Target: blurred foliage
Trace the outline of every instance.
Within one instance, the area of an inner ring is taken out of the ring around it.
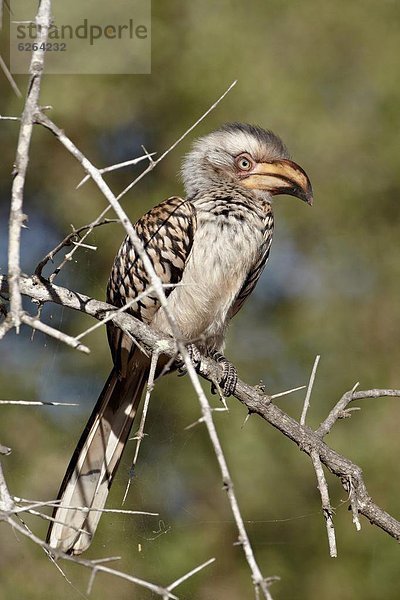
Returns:
[[[311,404],[310,425],[317,426],[340,395],[360,380],[362,387],[400,387],[399,363],[400,287],[400,168],[399,3],[393,0],[324,3],[318,2],[207,0],[189,2],[152,0],[152,74],[148,76],[48,76],[43,79],[41,103],[53,106],[51,116],[98,167],[137,156],[143,143],[149,151],[163,152],[236,78],[239,83],[218,108],[195,130],[198,136],[229,120],[258,123],[280,134],[313,181],[316,203],[312,210],[289,197],[276,200],[276,231],[271,259],[257,290],[230,328],[227,350],[244,380],[255,383],[262,378],[271,393],[306,383],[316,353],[322,355]],[[198,418],[199,407],[188,382],[173,375],[156,386],[138,469],[126,508],[158,511],[161,517],[104,516],[88,557],[122,555],[117,567],[165,585],[213,555],[217,562],[178,588],[180,598],[234,600],[253,597],[250,577],[236,534],[209,440],[202,425],[185,432],[184,428]],[[253,416],[243,428],[245,410],[234,400],[229,400],[230,413],[216,413],[216,419],[262,573],[283,578],[273,588],[275,598],[342,600],[398,599],[398,544],[363,520],[361,533],[355,533],[341,484],[329,477],[337,531],[339,559],[329,560],[325,531],[315,479],[310,463],[287,439]],[[77,401],[80,409],[1,408],[0,441],[14,450],[3,462],[12,493],[33,499],[54,498],[76,440],[107,374],[110,362],[104,332],[98,331],[87,340],[93,351],[87,358],[44,336],[25,331],[18,337],[11,333],[1,344],[1,398]],[[25,198],[29,227],[23,234],[23,270],[31,273],[37,261],[71,229],[91,221],[105,207],[105,199],[90,182],[75,191],[82,170],[47,131],[35,127]],[[398,399],[362,402],[362,412],[337,425],[327,441],[362,466],[371,495],[388,511],[400,515],[397,465],[400,448]],[[62,565],[76,589],[70,587],[37,547],[2,526],[0,543],[1,599],[79,599],[89,576],[82,568]],[[99,250],[78,252],[59,278],[60,283],[102,299],[110,265],[124,233],[116,224],[95,231],[90,240]],[[125,206],[133,220],[163,198],[183,191],[177,176],[181,156],[190,148],[192,134],[125,198]],[[1,158],[0,165],[1,269],[6,272],[6,235],[12,169],[18,132],[16,122],[0,122]],[[98,574],[92,597],[151,598],[149,593],[112,578]],[[43,312],[47,321],[75,334],[91,322],[88,318],[51,306]],[[0,73],[0,114],[19,115],[23,105]],[[108,505],[119,507],[126,482],[131,452],[127,451]],[[108,175],[109,184],[119,192],[141,169],[130,169]],[[280,399],[282,407],[297,418],[301,411],[302,393]],[[46,522],[28,520],[35,533],[44,534]],[[19,75],[17,83],[25,91],[28,78]]]

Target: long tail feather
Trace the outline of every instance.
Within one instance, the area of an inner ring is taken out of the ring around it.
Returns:
[[[71,460],[60,488],[58,497],[60,504],[53,512],[54,521],[50,524],[47,536],[48,545],[70,554],[80,554],[89,547],[101,516],[101,511],[96,510],[104,507],[116,471],[126,444],[140,400],[143,388],[146,382],[147,365],[138,366],[125,378],[119,380],[116,370],[112,370],[96,405],[82,434]],[[90,508],[90,511],[79,510],[79,507]]]

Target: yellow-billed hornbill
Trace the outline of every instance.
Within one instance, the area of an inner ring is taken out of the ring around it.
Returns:
[[[193,359],[198,362],[200,353],[217,358],[224,365],[224,375],[221,386],[226,395],[233,393],[236,383],[236,371],[222,355],[226,329],[231,318],[237,313],[257,282],[268,258],[272,240],[273,226],[272,197],[278,194],[290,194],[312,205],[312,188],[308,177],[302,168],[290,160],[283,142],[271,132],[256,126],[233,123],[198,139],[183,162],[182,173],[186,198],[171,197],[152,209],[136,222],[135,228],[163,284],[183,284],[166,289],[169,310],[174,317],[181,335],[187,342]],[[110,487],[127,441],[147,378],[150,359],[141,352],[129,336],[108,322],[108,335],[114,366],[74,453],[59,492],[60,506],[55,509],[47,540],[51,546],[72,554],[79,554],[89,547],[101,514],[96,510],[104,507]],[[123,242],[113,264],[107,288],[107,301],[119,308],[151,287],[149,277],[128,236]],[[171,334],[168,320],[156,294],[152,290],[129,308],[130,313],[163,334]],[[81,506],[91,508],[90,512],[79,510]]]

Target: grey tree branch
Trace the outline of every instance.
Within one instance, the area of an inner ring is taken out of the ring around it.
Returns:
[[[307,389],[303,408],[300,420],[300,424],[303,426],[305,425],[307,413],[310,405],[310,400],[316,374],[320,358],[320,355],[317,355],[314,362]]]
[[[13,77],[1,55],[0,56],[0,67],[8,81],[15,94],[16,94],[18,98],[19,98],[23,97]],[[2,5],[2,1],[0,1],[0,8]]]
[[[320,492],[322,505],[323,514],[326,522],[328,540],[330,556],[333,557],[337,557],[336,541],[333,520],[333,511],[330,502],[328,488],[321,461],[316,450],[312,450],[310,455],[316,474],[318,484],[318,488]]]
[[[133,159],[119,163],[117,163],[98,170],[102,174],[130,166],[135,165],[144,160],[149,159],[157,153],[149,153],[145,152],[147,153],[143,155],[134,159]],[[79,183],[75,188],[78,189],[85,183],[90,179],[90,175],[86,175]]]
[[[33,401],[13,400],[0,400],[0,405],[4,405],[35,406],[79,406],[79,404],[75,403],[52,402],[40,401]]]
[[[171,591],[177,587],[182,583],[185,581],[194,574],[213,563],[217,559],[213,558],[212,558],[198,566],[193,569],[188,573],[183,576],[182,576],[174,582],[168,586],[167,590]]]
[[[13,510],[14,505],[13,500],[9,492],[4,475],[2,468],[1,461],[0,463],[0,511],[8,512]],[[7,450],[10,450],[4,446],[0,446],[1,454],[8,454]]]
[[[19,288],[20,272],[20,238],[25,216],[22,211],[25,180],[29,159],[29,151],[33,125],[38,108],[41,79],[44,64],[45,50],[51,18],[51,0],[41,0],[35,22],[38,27],[37,50],[33,51],[30,66],[30,78],[27,95],[22,115],[16,155],[14,175],[12,190],[9,227],[8,269],[10,288],[10,320],[18,332],[21,320],[22,308],[22,302]]]
[[[344,394],[331,411],[328,416],[315,432],[322,438],[329,433],[335,423],[339,419],[347,418],[351,416],[351,414],[347,408],[352,401],[370,398],[378,398],[387,396],[398,397],[399,395],[399,390],[381,389],[375,389],[355,392],[354,388]]]
[[[133,439],[136,440],[136,445],[134,454],[129,471],[129,476],[128,480],[122,501],[122,506],[125,502],[130,488],[136,465],[141,444],[145,436],[144,429],[152,392],[154,388],[154,380],[159,354],[158,350],[152,354],[150,369],[148,378],[146,392],[141,417],[139,428]]]
[[[360,467],[328,446],[322,439],[321,435],[293,419],[271,401],[270,397],[263,394],[259,389],[239,380],[235,394],[236,398],[247,407],[250,412],[259,415],[296,444],[300,450],[311,456],[311,452],[315,450],[323,464],[336,476],[340,479],[345,490],[356,501],[357,511],[374,524],[400,542],[400,522],[374,503],[367,490]],[[43,302],[54,302],[69,308],[83,312],[99,320],[115,313],[113,321],[117,326],[138,339],[143,346],[150,353],[156,349],[171,357],[176,356],[176,343],[171,339],[160,337],[149,327],[128,314],[119,312],[112,306],[76,292],[30,277],[23,276],[20,283],[21,293],[37,301]],[[202,365],[202,376],[210,381],[222,378],[222,368],[210,358],[204,358]],[[353,395],[357,400],[369,397],[376,398],[387,396],[400,396],[400,390],[374,389],[365,391],[358,391]],[[0,276],[0,293],[8,293],[8,285],[6,276]]]

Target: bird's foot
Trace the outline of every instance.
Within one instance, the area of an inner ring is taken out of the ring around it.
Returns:
[[[201,371],[201,354],[197,347],[193,344],[188,344],[186,347],[189,357],[194,367],[199,374]],[[176,362],[176,365],[178,369],[178,376],[183,376],[187,373],[187,369],[184,362],[183,357],[179,354],[178,358]]]
[[[210,356],[217,362],[222,365],[223,370],[223,374],[221,379],[219,385],[225,397],[231,396],[235,392],[238,379],[237,371],[234,365],[229,361],[219,352],[215,352]],[[216,385],[213,382],[211,389],[213,394],[217,393]]]
[[[214,352],[209,354],[215,361],[222,365],[223,371],[222,377],[218,384],[219,391],[216,384],[212,382],[211,390],[213,394],[221,393],[226,397],[227,397],[235,393],[238,378],[236,369],[233,364],[226,359],[220,352]],[[198,374],[202,374],[202,357],[198,348],[193,344],[188,344],[186,348],[190,358]],[[178,376],[182,376],[186,374],[187,370],[183,359],[181,355],[179,355],[175,363],[178,370]]]

